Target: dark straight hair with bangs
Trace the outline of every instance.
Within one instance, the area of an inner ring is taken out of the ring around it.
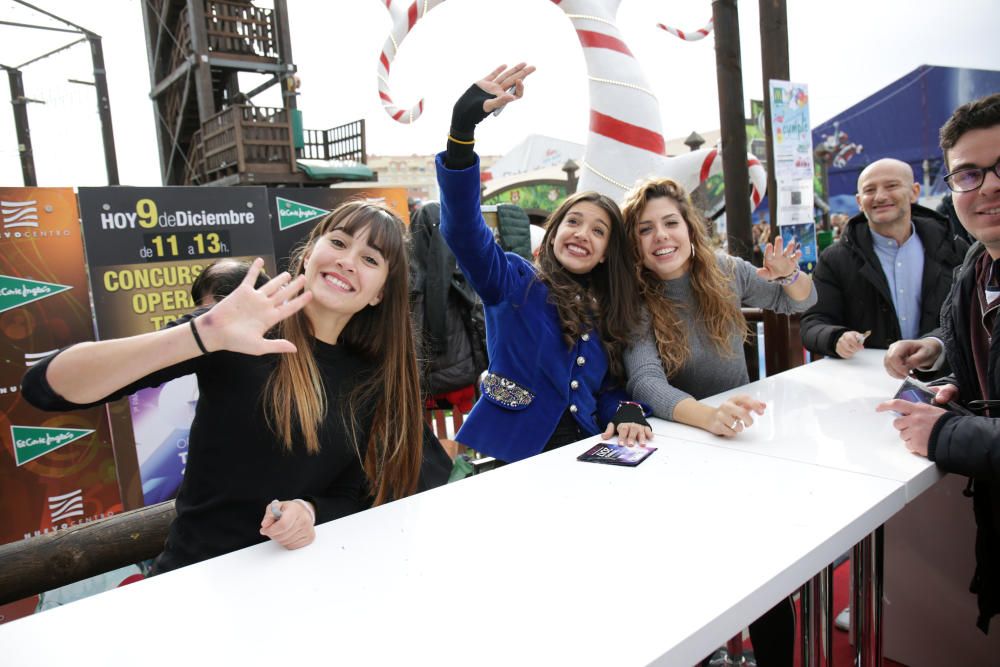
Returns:
[[[348,345],[375,364],[374,373],[354,390],[340,411],[356,451],[361,452],[356,417],[364,406],[375,405],[362,464],[376,505],[411,494],[416,490],[422,456],[422,406],[412,324],[409,306],[407,240],[405,224],[387,207],[362,201],[346,201],[317,222],[307,239],[293,251],[288,272],[294,277],[304,272],[305,259],[310,250],[328,234],[336,229],[355,237],[367,228],[367,243],[381,252],[388,270],[381,301],[354,314],[341,334],[338,344]],[[292,448],[295,435],[303,437],[308,453],[319,451],[318,430],[329,409],[321,377],[312,348],[312,326],[303,309],[278,324],[277,335],[295,344],[298,353],[282,355],[270,378],[265,396],[269,423],[287,450]]]

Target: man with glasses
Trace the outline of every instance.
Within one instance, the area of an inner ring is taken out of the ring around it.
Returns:
[[[1000,489],[996,485],[1000,475],[1000,318],[996,317],[1000,307],[1000,94],[994,94],[959,107],[941,129],[940,138],[948,174],[945,179],[952,192],[956,213],[964,228],[977,240],[956,275],[941,315],[940,341],[930,338],[897,342],[888,351],[884,362],[890,374],[899,378],[939,357],[942,346],[953,375],[938,382],[936,401],[941,404],[953,401],[973,414],[925,404],[911,404],[897,399],[883,403],[877,409],[898,412],[893,424],[908,449],[937,463],[940,469],[969,477],[977,525],[976,552],[977,566],[970,590],[978,595],[979,615],[977,626],[986,633],[991,617],[1000,612]]]
[[[913,339],[938,327],[940,309],[947,295],[952,272],[962,261],[968,246],[951,232],[947,219],[936,212],[917,204],[920,188],[908,163],[886,158],[868,165],[859,176],[856,198],[861,212],[848,221],[842,232],[840,241],[824,250],[813,275],[819,300],[803,317],[801,327],[803,343],[811,352],[848,359],[864,347],[882,349],[901,339]]]

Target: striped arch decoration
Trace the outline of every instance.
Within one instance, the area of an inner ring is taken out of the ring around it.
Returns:
[[[446,0],[382,0],[389,12],[392,20],[392,28],[382,48],[378,64],[378,90],[384,109],[397,122],[411,124],[422,115],[424,100],[420,100],[408,110],[397,106],[393,100],[388,79],[391,65],[402,42],[419,20],[426,16],[429,11]]]
[[[583,52],[589,80],[589,128],[579,186],[579,190],[595,190],[618,200],[638,181],[651,176],[674,178],[690,191],[721,168],[717,148],[707,148],[673,157],[666,157],[659,102],[645,78],[642,69],[615,24],[620,0],[549,0],[563,11],[572,24]],[[392,31],[383,48],[379,65],[379,93],[387,112],[398,122],[413,123],[423,110],[423,99],[407,112],[394,104],[388,85],[389,68],[401,42],[417,22],[444,0],[382,0],[393,18]],[[766,172],[755,158],[748,154],[754,206],[759,203],[766,186]],[[688,42],[704,38],[713,28],[711,20],[705,27],[689,33],[665,26],[660,27]]]

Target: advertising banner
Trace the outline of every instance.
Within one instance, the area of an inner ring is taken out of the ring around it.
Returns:
[[[122,510],[107,411],[99,408],[63,413],[49,413],[36,410],[21,397],[21,379],[26,370],[53,352],[77,342],[95,340],[76,197],[70,188],[0,188],[0,356],[4,360],[0,370],[0,506],[4,510],[0,527],[0,543],[6,543],[108,516]]]
[[[267,195],[270,209],[274,243],[274,252],[279,272],[287,269],[289,258],[296,245],[305,239],[317,221],[340,204],[348,200],[362,199],[384,205],[391,209],[405,222],[409,225],[409,215],[406,189],[401,187],[354,186],[341,188],[268,188]]]
[[[810,124],[808,87],[804,84],[771,79],[768,83],[770,87],[774,168],[776,184],[776,211],[777,223],[786,242],[793,237],[802,244],[803,254],[799,262],[803,271],[812,272],[817,260],[816,235],[814,212],[814,173],[812,137]]]
[[[150,188],[105,187],[79,189],[80,208],[93,291],[98,337],[108,339],[156,331],[196,308],[190,293],[191,285],[204,268],[220,258],[264,258],[266,270],[273,275],[275,268],[265,189],[252,187],[226,188],[168,187]],[[130,396],[113,423],[116,443],[134,436],[134,447],[117,447],[118,468],[131,470],[141,486],[141,504],[151,504],[174,497],[182,477],[187,455],[187,438],[197,396],[197,384],[191,375]]]

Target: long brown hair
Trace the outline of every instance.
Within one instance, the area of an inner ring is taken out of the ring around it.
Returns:
[[[642,299],[650,314],[657,348],[668,377],[680,369],[691,355],[687,326],[680,314],[693,306],[696,318],[701,321],[713,345],[721,356],[732,356],[730,342],[734,331],[741,332],[744,342],[748,335],[746,324],[731,285],[732,274],[722,270],[706,232],[706,222],[692,203],[684,188],[671,178],[645,180],[627,194],[623,209],[626,230],[637,255],[636,274]],[[693,304],[678,302],[664,296],[662,281],[653,271],[644,266],[638,229],[642,214],[649,202],[658,198],[668,198],[675,202],[686,224],[693,250],[690,266],[690,282],[695,299]]]
[[[626,235],[620,208],[611,198],[593,191],[584,191],[568,197],[548,219],[536,262],[538,277],[549,288],[549,300],[557,309],[566,345],[571,348],[577,339],[593,327],[595,321],[609,359],[609,368],[613,376],[620,379],[624,377],[622,355],[633,325],[638,316],[639,306],[636,296],[635,278],[631,269],[635,261],[634,250]],[[604,261],[589,272],[589,295],[555,257],[553,242],[556,230],[572,207],[581,202],[591,203],[599,207],[608,215],[610,223],[609,237]]]
[[[416,489],[422,456],[422,406],[408,292],[408,266],[405,231],[402,221],[387,208],[358,200],[344,203],[318,221],[306,241],[293,252],[288,272],[294,277],[304,272],[304,261],[311,248],[331,231],[339,229],[354,237],[367,228],[369,245],[378,247],[389,268],[380,303],[355,313],[342,332],[338,344],[347,345],[374,363],[374,372],[354,389],[341,408],[341,417],[360,456],[357,415],[375,405],[362,464],[375,505],[408,495]],[[318,431],[328,411],[322,379],[312,347],[312,327],[303,310],[279,323],[277,334],[296,345],[298,353],[281,355],[271,376],[265,396],[269,423],[287,450],[292,450],[295,437],[302,437],[309,454],[319,451]]]

